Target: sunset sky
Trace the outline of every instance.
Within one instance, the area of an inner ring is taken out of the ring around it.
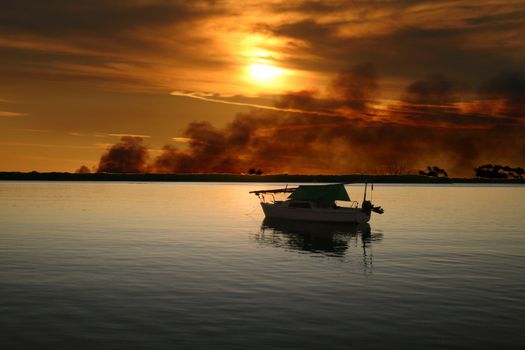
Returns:
[[[244,172],[251,166],[269,172],[308,173],[405,172],[436,164],[455,176],[473,176],[472,168],[489,162],[515,166],[525,166],[525,1],[301,1],[47,0],[2,0],[0,14],[0,171],[76,171],[82,164],[92,170],[110,171],[98,161],[115,144],[121,162],[129,162],[131,171],[173,172]]]

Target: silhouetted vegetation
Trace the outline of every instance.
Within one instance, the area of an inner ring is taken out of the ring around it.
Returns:
[[[508,179],[506,178],[522,179],[525,172],[523,168],[519,167],[513,168],[508,166],[504,166],[496,164],[494,165],[490,164],[486,164],[474,169],[477,177],[485,178]]]
[[[249,175],[261,175],[263,174],[262,170],[258,169],[257,171],[255,168],[250,168],[248,172]]]
[[[448,177],[448,176],[447,172],[443,169],[436,166],[427,166],[427,171],[421,170],[419,171],[419,175],[421,175],[433,177]]]
[[[236,174],[196,174],[132,173],[86,173],[40,172],[0,172],[0,180],[33,181],[102,181],[155,182],[159,181],[164,182],[242,182],[265,183],[388,183],[425,184],[480,183],[525,184],[525,179],[521,178],[461,178],[433,177],[414,175],[377,175],[361,174],[339,175],[298,175],[278,174],[257,176]]]

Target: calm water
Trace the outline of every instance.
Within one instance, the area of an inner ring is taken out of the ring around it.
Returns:
[[[0,182],[0,324],[2,349],[189,349],[198,348],[221,349],[261,348],[282,349],[402,349],[481,348],[522,348],[525,340],[525,187],[481,186],[440,186],[375,185],[373,201],[385,208],[386,214],[373,216],[370,225],[352,226],[303,225],[278,222],[265,222],[257,200],[248,190],[280,187],[274,184],[88,183]],[[352,198],[361,201],[363,186],[347,186]]]

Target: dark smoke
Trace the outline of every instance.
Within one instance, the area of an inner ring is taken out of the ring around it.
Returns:
[[[292,92],[282,97],[277,104],[281,107],[327,112],[325,116],[275,111],[252,110],[249,114],[239,114],[223,128],[218,128],[207,122],[191,122],[182,134],[189,142],[187,148],[179,149],[172,145],[165,145],[161,154],[148,165],[146,149],[141,139],[126,137],[110,149],[101,159],[98,171],[123,172],[204,173],[243,173],[253,167],[265,173],[388,173],[399,174],[416,171],[429,164],[444,164],[453,176],[474,176],[474,168],[480,164],[498,161],[519,165],[525,161],[525,126],[501,124],[501,116],[490,117],[464,113],[452,105],[456,95],[456,85],[438,76],[415,82],[407,87],[406,104],[425,103],[421,108],[402,107],[402,110],[389,110],[382,120],[345,117],[329,112],[342,106],[350,106],[354,109],[370,110],[369,103],[377,98],[377,76],[372,66],[360,65],[339,76],[333,85],[338,99],[324,100],[317,97],[316,93],[307,91]],[[357,81],[363,82],[363,91],[359,91]],[[513,101],[517,99],[507,93],[506,98]],[[436,103],[450,104],[446,109]]]
[[[419,80],[412,83],[407,87],[404,95],[403,100],[407,102],[419,104],[424,104],[443,105],[452,102],[457,101],[457,86],[453,82],[438,74],[429,76],[426,80]]]
[[[491,100],[499,100],[503,102],[503,106],[499,110],[500,113],[507,116],[521,118],[525,117],[525,77],[519,72],[508,72],[504,73],[501,73],[485,82],[478,90],[479,98]]]
[[[364,111],[368,110],[370,102],[376,97],[379,90],[378,75],[374,66],[369,63],[362,63],[354,66],[350,69],[339,74],[339,76],[333,81],[333,88],[337,96],[341,98],[345,105],[357,111]]]
[[[92,172],[90,170],[87,166],[83,165],[74,172],[76,173],[83,174],[87,174]]]
[[[168,145],[163,148],[163,153],[154,160],[153,168],[158,172],[169,173],[173,172],[186,173],[238,173],[246,171],[246,161],[242,159],[242,155],[247,151],[246,148],[252,137],[251,133],[255,130],[250,118],[237,118],[223,130],[217,129],[208,122],[191,122],[183,133],[183,136],[190,139],[188,151],[179,151],[174,146]]]
[[[142,173],[147,172],[148,152],[147,148],[143,143],[143,139],[139,137],[123,136],[120,141],[111,147],[101,158],[96,172],[121,173]]]
[[[524,128],[504,127],[489,129],[437,128],[356,122],[340,117],[323,117],[273,114],[266,112],[254,112],[250,115],[239,115],[223,129],[214,128],[208,124],[204,127],[189,126],[184,136],[191,136],[193,140],[188,151],[179,151],[172,146],[166,146],[163,153],[155,160],[153,168],[159,172],[199,173],[212,172],[242,173],[253,166],[267,173],[351,173],[355,172],[398,173],[414,172],[425,164],[436,159],[445,162],[454,175],[473,176],[472,168],[488,159],[499,159],[503,156],[522,162],[525,156]]]
[[[308,110],[314,111],[318,111],[323,108],[321,101],[316,98],[317,91],[303,90],[299,91],[289,92],[281,97],[276,103],[276,107],[281,108]]]

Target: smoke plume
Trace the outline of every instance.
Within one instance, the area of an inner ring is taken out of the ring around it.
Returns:
[[[497,108],[495,112],[505,116],[520,118],[525,118],[525,78],[520,72],[507,72],[505,73],[501,73],[485,82],[478,90],[480,98],[491,101]]]
[[[91,171],[87,166],[83,165],[82,166],[78,168],[75,172],[75,173],[82,174],[87,174],[91,173]]]
[[[122,136],[119,142],[112,146],[107,152],[102,155],[96,172],[121,173],[140,173],[147,172],[147,164],[149,156],[147,148],[143,143],[142,137]]]
[[[455,83],[447,79],[443,76],[439,74],[434,74],[423,80],[419,80],[412,83],[407,86],[403,99],[406,102],[418,104],[424,104],[441,105],[453,102],[457,100],[456,92],[458,88]]]
[[[162,153],[149,164],[147,150],[140,138],[124,137],[101,157],[98,171],[115,172],[210,173],[246,173],[251,168],[261,169],[265,173],[408,173],[433,163],[443,164],[452,176],[474,176],[474,167],[495,161],[518,165],[525,161],[525,127],[497,116],[489,116],[463,110],[456,105],[456,85],[439,76],[417,81],[409,85],[398,107],[388,109],[378,120],[369,105],[376,99],[378,91],[377,74],[371,65],[358,65],[337,77],[332,85],[335,97],[322,99],[316,92],[308,91],[291,92],[281,97],[276,105],[281,108],[297,108],[313,110],[327,115],[292,113],[275,110],[257,110],[239,114],[223,128],[218,128],[207,122],[191,122],[181,134],[189,147],[180,149],[172,145],[164,146]],[[523,100],[519,92],[513,95],[513,90],[500,80],[491,80],[481,90],[486,97],[503,98],[522,114],[523,110],[519,105]],[[359,118],[345,117],[333,112],[345,106],[357,111],[369,111]],[[509,86],[522,84],[519,80]]]
[[[351,69],[340,73],[333,83],[333,89],[336,95],[341,98],[345,105],[357,111],[364,111],[368,110],[370,102],[375,99],[379,89],[378,76],[374,65],[367,63],[354,65]]]

